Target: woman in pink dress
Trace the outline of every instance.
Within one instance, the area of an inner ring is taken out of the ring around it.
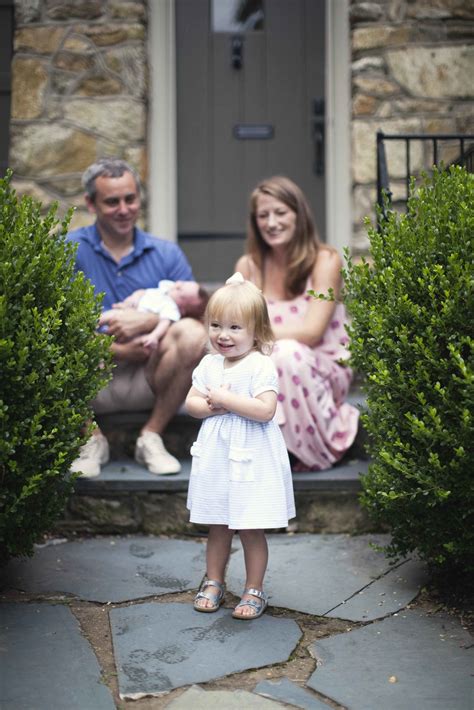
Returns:
[[[359,411],[345,401],[353,373],[344,363],[348,358],[345,308],[340,302],[319,300],[307,295],[308,288],[326,295],[331,288],[337,300],[341,285],[342,261],[337,251],[319,241],[308,204],[301,190],[288,178],[276,176],[260,183],[252,193],[246,253],[238,261],[235,268],[260,288],[266,298],[276,342],[272,354],[278,372],[280,389],[276,416],[289,451],[296,459],[293,471],[325,470],[340,459],[353,442],[357,432]]]

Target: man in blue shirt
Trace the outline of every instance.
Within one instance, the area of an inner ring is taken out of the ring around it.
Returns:
[[[179,473],[180,463],[164,447],[161,434],[184,400],[191,384],[191,373],[203,354],[206,340],[204,327],[197,319],[183,318],[171,326],[154,352],[142,345],[144,337],[157,325],[159,317],[152,313],[145,313],[132,309],[118,309],[100,319],[99,328],[115,337],[111,347],[116,365],[112,380],[92,403],[96,415],[116,411],[132,411],[150,409],[150,417],[143,427],[136,443],[135,458],[155,474]],[[116,159],[102,159],[90,166],[83,175],[86,203],[90,213],[96,216],[95,224],[69,232],[68,239],[77,244],[76,269],[84,272],[94,286],[96,293],[104,293],[103,308],[107,310],[139,288],[155,288],[160,280],[193,280],[191,268],[180,248],[174,243],[153,237],[135,226],[141,205],[139,179],[133,168],[123,161]],[[98,476],[101,466],[109,460],[109,446],[106,438],[97,427],[71,468],[87,477]]]

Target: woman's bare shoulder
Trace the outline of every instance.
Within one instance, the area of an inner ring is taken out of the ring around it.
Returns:
[[[339,273],[343,265],[341,257],[337,250],[324,245],[319,248],[316,260],[313,268],[313,272],[330,270]]]
[[[324,245],[319,248],[317,257],[313,267],[312,276],[312,280],[313,286],[320,284],[325,284],[334,288],[339,288],[341,281],[341,272],[343,264],[342,260],[338,252],[334,249]]]
[[[235,271],[239,271],[246,279],[250,279],[255,271],[255,265],[250,255],[246,254],[238,259],[235,266]]]
[[[342,266],[342,259],[338,251],[334,248],[330,246],[324,244],[319,247],[316,262],[317,263],[320,261],[325,264],[333,264]]]

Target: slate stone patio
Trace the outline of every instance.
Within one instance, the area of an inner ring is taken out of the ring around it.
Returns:
[[[222,608],[216,614],[197,613],[190,604],[172,603],[163,604],[155,602],[110,610],[110,614],[115,654],[119,678],[120,695],[124,698],[137,698],[144,694],[157,694],[188,685],[209,681],[241,671],[286,661],[301,637],[301,631],[296,623],[290,619],[274,618],[269,615],[248,623],[231,618],[231,610]]]
[[[407,608],[427,579],[424,566],[412,558],[393,567],[369,543],[386,543],[385,536],[311,535],[269,535],[270,559],[266,588],[271,595],[269,612],[254,622],[232,620],[231,609],[222,607],[215,615],[194,612],[190,596],[181,592],[198,588],[205,569],[205,547],[202,542],[145,537],[105,537],[52,544],[38,549],[32,559],[14,561],[4,569],[0,585],[5,600],[0,604],[0,708],[7,710],[110,710],[117,707],[93,651],[67,604],[66,594],[74,596],[83,612],[99,603],[110,620],[120,696],[129,700],[157,694],[166,708],[166,693],[185,687],[185,691],[169,698],[170,710],[211,708],[271,710],[285,703],[304,710],[323,710],[337,703],[354,710],[472,710],[474,648],[471,637],[456,618],[437,611],[429,616],[420,609]],[[332,618],[347,620],[358,627],[348,630],[340,624],[338,632],[309,646],[310,655],[318,662],[297,684],[285,676],[242,688],[212,690],[198,685],[248,670],[285,664],[301,640],[304,628],[315,629]],[[228,589],[239,596],[243,586],[243,555],[236,537],[228,577]],[[177,600],[144,599],[172,593],[182,594]],[[272,615],[272,607],[291,610]],[[62,603],[51,604],[51,595],[56,595]]]
[[[270,605],[321,616],[328,616],[355,621],[365,621],[378,618],[397,611],[413,599],[427,578],[424,566],[414,561],[406,561],[393,570],[382,552],[376,552],[369,544],[387,544],[388,536],[365,535],[354,537],[347,535],[298,535],[286,536],[274,535],[269,537],[269,562],[265,585],[271,596]],[[227,584],[229,590],[239,596],[244,586],[244,571],[243,552],[237,540],[238,548],[230,560]]]
[[[284,677],[283,679],[275,681],[265,681],[258,683],[253,692],[266,696],[265,697],[272,698],[305,710],[327,710],[332,706],[322,701],[309,691],[302,688],[300,686]]]
[[[85,600],[100,602],[121,602],[196,588],[201,582],[205,569],[205,548],[203,543],[135,536],[130,538],[104,537],[70,542],[38,549],[32,559],[13,560],[5,569],[4,582],[11,587],[37,593],[63,593],[73,595]]]
[[[166,710],[277,710],[282,708],[281,704],[243,690],[231,691],[205,691],[197,686],[193,686],[182,694],[178,699],[172,701],[166,705]]]
[[[102,681],[100,668],[92,648],[80,633],[77,621],[66,606],[46,604],[13,604],[0,604],[0,707],[4,710],[57,710],[66,708],[70,710],[115,710],[115,704],[109,690]]]
[[[474,695],[474,649],[471,636],[462,627],[457,619],[442,613],[432,616],[413,610],[406,610],[391,617],[331,638],[323,639],[313,646],[312,651],[319,662],[307,685],[352,710],[406,710],[472,710]]]

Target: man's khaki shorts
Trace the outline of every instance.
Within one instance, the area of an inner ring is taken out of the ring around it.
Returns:
[[[119,362],[113,371],[113,378],[104,389],[100,391],[98,395],[93,401],[92,405],[95,413],[102,414],[124,411],[142,411],[152,409],[155,401],[155,396],[145,377],[145,365],[141,363],[133,363]]]

